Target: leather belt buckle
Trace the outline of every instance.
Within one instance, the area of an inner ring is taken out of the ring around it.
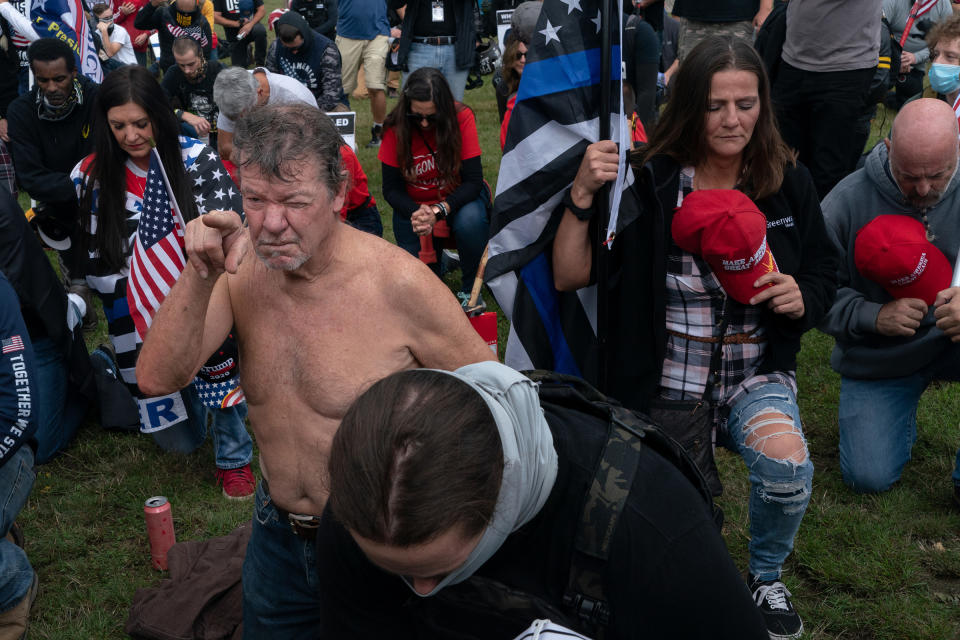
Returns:
[[[316,516],[300,514],[287,513],[287,519],[291,527],[292,532],[299,537],[309,539],[313,539],[320,524],[321,516]]]

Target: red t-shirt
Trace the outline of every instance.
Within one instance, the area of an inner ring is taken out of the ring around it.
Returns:
[[[348,211],[363,205],[369,197],[369,204],[375,204],[375,200],[369,192],[367,178],[357,157],[349,145],[342,145],[340,150],[344,166],[349,175],[350,182],[344,206],[340,213],[341,219],[345,221]]]
[[[500,135],[500,142],[501,150],[504,149],[507,131],[512,112],[516,102],[516,93],[508,99],[503,119],[501,124]]]
[[[411,151],[416,169],[417,181],[406,183],[407,194],[418,204],[431,204],[442,201],[453,189],[440,184],[438,172],[430,149],[436,150],[435,132],[431,130],[423,130],[414,125],[411,137]],[[461,136],[461,161],[482,155],[474,116],[472,110],[458,103],[457,117]],[[387,128],[384,132],[378,156],[383,163],[399,168],[400,164],[398,157],[397,140],[393,128]]]

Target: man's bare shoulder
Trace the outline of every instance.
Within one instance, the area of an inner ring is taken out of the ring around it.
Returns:
[[[362,265],[364,270],[374,276],[380,285],[392,288],[419,288],[424,286],[441,292],[448,291],[427,265],[398,246],[380,237],[364,232],[351,229],[355,249],[352,253],[352,258],[358,268]]]

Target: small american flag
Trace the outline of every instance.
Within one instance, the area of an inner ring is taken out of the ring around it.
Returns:
[[[0,341],[0,345],[2,345],[2,353],[6,354],[24,350],[24,344],[20,335],[16,335]]]
[[[155,149],[151,149],[150,160],[141,212],[130,262],[130,270],[127,291],[127,300],[136,330],[138,343],[144,340],[153,318],[184,268],[186,263],[183,251],[183,229],[178,210],[171,207],[176,207],[175,198],[169,193],[162,165]]]

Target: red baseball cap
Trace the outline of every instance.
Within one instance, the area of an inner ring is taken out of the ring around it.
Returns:
[[[949,287],[952,279],[952,268],[944,254],[935,246],[927,240],[925,228],[919,220],[903,215],[886,214],[878,216],[858,231],[855,241],[854,256],[856,268],[864,277],[881,285],[893,298],[918,298],[932,306],[939,292]]]
[[[733,299],[746,305],[763,287],[754,287],[754,283],[761,275],[779,270],[767,244],[765,216],[748,196],[738,190],[695,190],[683,199],[682,206],[675,211],[672,223],[672,236],[676,244],[684,250],[701,256],[707,261],[726,293]]]

